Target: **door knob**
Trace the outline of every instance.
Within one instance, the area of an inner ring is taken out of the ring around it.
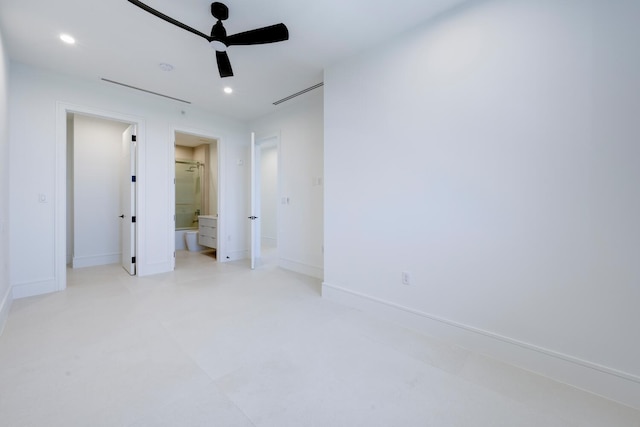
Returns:
[[[123,214],[118,217],[123,218],[126,216]]]

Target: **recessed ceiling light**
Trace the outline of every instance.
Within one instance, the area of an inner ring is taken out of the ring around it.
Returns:
[[[160,64],[159,65],[160,69],[163,71],[169,72],[173,70],[175,68],[170,64],[166,63],[162,63]]]
[[[226,94],[231,94],[233,91],[234,90],[230,87],[226,87],[223,89]]]
[[[75,44],[75,39],[71,36],[67,34],[61,34],[60,37],[60,39],[64,42],[68,44]]]

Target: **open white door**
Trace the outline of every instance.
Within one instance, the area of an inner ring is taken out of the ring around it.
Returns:
[[[259,262],[261,256],[260,251],[261,245],[259,227],[260,227],[258,213],[259,208],[256,182],[257,174],[256,148],[255,139],[255,133],[252,132],[251,137],[250,162],[250,216],[248,217],[251,222],[250,229],[251,240],[250,245],[250,251],[251,269],[255,269],[256,264]]]
[[[121,255],[122,253],[121,263],[124,269],[131,275],[136,275],[136,183],[136,130],[135,125],[130,125],[123,134],[121,163],[122,167],[120,192],[121,196]]]

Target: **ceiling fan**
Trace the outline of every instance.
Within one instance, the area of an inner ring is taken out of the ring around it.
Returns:
[[[168,22],[186,30],[207,40],[216,51],[216,58],[220,77],[229,77],[234,75],[226,49],[230,46],[239,45],[246,45],[263,44],[283,41],[288,40],[289,36],[287,27],[282,23],[243,32],[228,36],[224,27],[222,21],[228,19],[229,13],[227,6],[219,2],[213,2],[211,5],[211,13],[218,21],[213,25],[210,36],[209,36],[160,12],[137,0],[128,0],[128,1],[146,11]]]

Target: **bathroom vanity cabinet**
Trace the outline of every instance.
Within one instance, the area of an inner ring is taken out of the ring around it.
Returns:
[[[208,215],[198,216],[199,227],[198,238],[198,242],[200,245],[215,249],[217,246],[217,217]]]

